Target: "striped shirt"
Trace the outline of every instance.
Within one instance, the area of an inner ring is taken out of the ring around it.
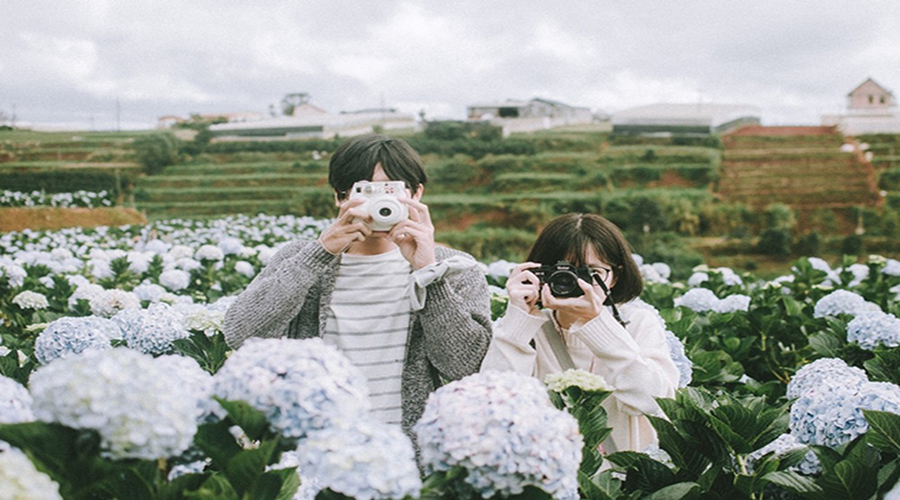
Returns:
[[[361,370],[368,380],[373,416],[385,422],[399,424],[401,420],[401,380],[410,320],[410,302],[408,294],[409,275],[413,271],[408,261],[396,250],[376,255],[343,255],[336,276],[323,339],[338,348]]]

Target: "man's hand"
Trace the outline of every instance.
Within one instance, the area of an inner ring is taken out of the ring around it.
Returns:
[[[367,223],[372,217],[359,207],[368,200],[361,198],[356,198],[343,203],[340,208],[337,220],[320,235],[319,240],[326,251],[335,255],[345,252],[353,242],[365,240],[372,232]]]
[[[396,224],[388,234],[388,238],[398,246],[402,254],[410,263],[415,271],[436,262],[435,253],[434,229],[427,206],[422,203],[411,198],[401,198],[397,200],[407,205],[409,214],[409,218]]]

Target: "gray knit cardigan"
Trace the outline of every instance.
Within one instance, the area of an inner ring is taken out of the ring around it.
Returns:
[[[411,427],[421,418],[428,395],[440,385],[442,380],[455,380],[478,371],[492,337],[489,293],[484,275],[476,266],[466,271],[437,280],[426,287],[427,297],[424,309],[411,313],[407,345],[401,380],[402,428],[412,437]],[[236,349],[249,337],[275,337],[304,338],[319,337],[324,332],[336,274],[341,258],[326,251],[318,241],[295,241],[280,249],[264,269],[237,298],[226,312],[223,329],[227,343]],[[467,253],[437,246],[435,253],[438,261]]]

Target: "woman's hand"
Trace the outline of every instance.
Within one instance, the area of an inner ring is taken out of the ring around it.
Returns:
[[[398,201],[407,205],[409,218],[396,224],[388,234],[388,238],[400,248],[401,253],[416,271],[436,262],[435,253],[434,229],[428,208],[425,204],[411,198],[399,198]]]
[[[361,198],[357,198],[345,201],[340,207],[337,220],[321,234],[319,240],[326,251],[335,255],[343,253],[353,242],[365,240],[372,232],[367,223],[372,218],[367,212],[358,208],[368,200]]]
[[[506,284],[506,288],[509,298],[509,304],[518,308],[529,314],[536,314],[538,311],[537,304],[540,297],[540,280],[529,270],[533,268],[540,267],[540,264],[529,262],[525,262],[514,267],[510,274]]]
[[[579,278],[577,282],[583,292],[582,296],[561,298],[553,296],[548,285],[545,284],[541,290],[541,299],[543,306],[552,309],[574,321],[585,323],[595,318],[603,311],[607,295],[598,284],[590,284]]]

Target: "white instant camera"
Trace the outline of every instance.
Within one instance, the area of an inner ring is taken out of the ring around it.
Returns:
[[[407,196],[405,192],[406,187],[403,181],[372,182],[368,181],[358,181],[351,187],[350,199],[363,198],[367,200],[361,207],[371,215],[373,221],[369,224],[372,231],[389,231],[398,223],[408,218],[408,210],[406,205],[398,201],[398,198]]]

